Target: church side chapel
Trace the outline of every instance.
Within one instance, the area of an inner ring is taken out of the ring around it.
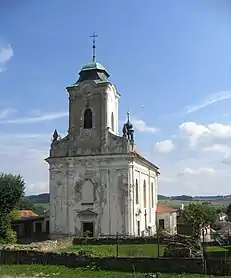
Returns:
[[[46,160],[49,165],[50,211],[50,238],[57,238],[68,236],[82,236],[87,233],[93,237],[115,235],[128,235],[145,236],[154,234],[156,229],[157,185],[159,172],[158,167],[137,153],[134,148],[134,130],[128,114],[127,121],[123,126],[123,130],[119,133],[118,114],[118,101],[120,96],[115,86],[109,79],[109,74],[105,67],[95,59],[95,34],[93,34],[93,59],[80,70],[77,82],[66,88],[69,96],[69,123],[68,134],[62,139],[55,129],[50,149],[50,155]]]

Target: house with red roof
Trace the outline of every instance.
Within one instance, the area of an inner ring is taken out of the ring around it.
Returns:
[[[159,228],[159,229],[164,230],[168,232],[172,235],[176,234],[177,232],[177,215],[178,209],[170,208],[159,203],[158,202],[156,211],[157,217],[157,224]]]
[[[49,229],[49,218],[45,216],[40,216],[30,210],[20,210],[18,211],[20,218],[18,219],[14,219],[16,220],[11,221],[11,226],[13,229],[17,234],[18,242],[21,243],[27,243],[38,239],[42,239],[48,237]]]

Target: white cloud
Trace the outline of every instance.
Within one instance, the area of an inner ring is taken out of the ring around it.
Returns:
[[[214,144],[212,145],[211,145],[207,147],[202,148],[202,151],[211,152],[226,153],[230,153],[231,151],[231,147],[230,147],[226,145],[218,144]]]
[[[222,158],[221,162],[224,164],[230,165],[231,163],[231,154],[227,154]]]
[[[216,103],[217,102],[230,99],[231,97],[231,90],[226,90],[228,91],[221,91],[215,94],[211,95],[207,97],[199,103],[195,105],[191,106],[190,105],[187,109],[187,113],[191,113],[199,110],[209,106]]]
[[[179,175],[183,175],[187,174],[192,175],[213,175],[215,174],[215,170],[213,168],[209,168],[203,167],[195,169],[189,168],[186,167],[183,171],[179,173]]]
[[[68,112],[53,112],[55,113],[51,113],[38,116],[34,117],[17,118],[17,119],[4,120],[0,121],[0,124],[24,124],[37,123],[47,121],[49,121],[62,118],[68,116]]]
[[[22,175],[26,183],[26,194],[35,194],[43,192],[48,190],[48,164],[44,160],[49,154],[50,134],[44,133],[39,134],[39,133],[23,133],[19,134],[0,134],[0,164],[1,172],[3,172]]]
[[[8,108],[6,109],[0,110],[0,120],[4,119],[11,115],[13,115],[11,114],[18,112],[14,109]]]
[[[159,152],[164,153],[168,153],[175,149],[175,147],[172,141],[170,140],[165,140],[163,141],[157,142],[155,146],[155,149]]]
[[[13,57],[14,53],[12,48],[10,44],[0,44],[0,72],[1,72],[5,71],[6,67],[6,63]]]
[[[206,125],[198,124],[194,122],[186,122],[179,125],[179,129],[188,137],[190,144],[190,146],[196,146],[200,141],[202,139],[207,141],[212,139],[215,140],[219,140],[230,139],[231,137],[231,124],[226,124],[214,123]]]
[[[138,132],[143,132],[154,133],[158,131],[158,129],[154,127],[148,126],[148,124],[142,120],[133,120],[132,122],[136,130],[140,131]]]

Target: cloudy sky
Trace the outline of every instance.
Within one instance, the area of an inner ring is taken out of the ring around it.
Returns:
[[[135,136],[137,150],[160,167],[159,193],[170,195],[186,194],[197,195],[230,194],[231,171],[231,0],[177,0],[109,1],[103,0],[94,5],[91,0],[79,1],[74,0],[64,1],[32,1],[0,0],[0,168],[2,172],[20,173],[24,177],[27,184],[27,194],[48,192],[48,166],[44,160],[48,155],[51,136],[56,127],[61,134],[66,134],[68,126],[68,100],[65,86],[75,83],[80,68],[91,60],[91,41],[89,37],[93,31],[98,32],[97,49],[97,58],[108,70],[121,95],[119,121],[123,122],[129,108],[136,131]]]

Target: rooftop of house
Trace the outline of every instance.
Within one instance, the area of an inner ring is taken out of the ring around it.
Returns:
[[[172,208],[159,204],[157,204],[157,211],[156,209],[157,213],[171,213],[176,212],[179,210],[177,209]]]
[[[38,217],[38,215],[32,211],[30,210],[19,210],[19,215],[23,218],[34,217]]]

